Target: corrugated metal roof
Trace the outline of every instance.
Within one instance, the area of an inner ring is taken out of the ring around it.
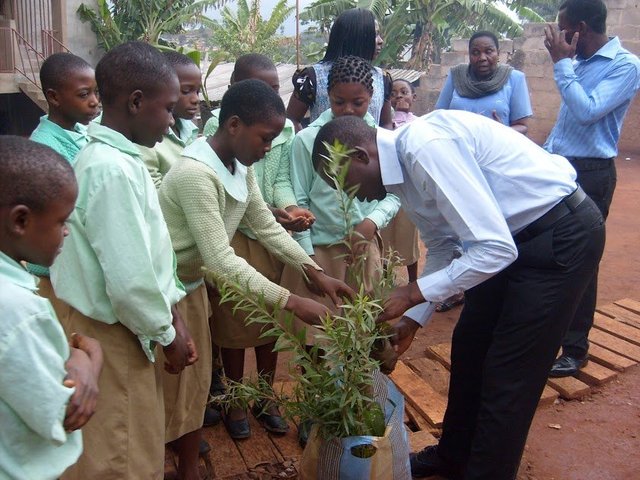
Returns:
[[[426,75],[426,73],[421,71],[410,70],[402,69],[387,69],[386,71],[390,74],[393,80],[401,79],[406,80],[411,83],[418,81],[422,75]]]
[[[229,85],[229,81],[234,67],[234,63],[222,63],[217,65],[207,80],[207,92],[211,101],[217,101],[221,100]],[[296,69],[296,65],[290,64],[276,64],[280,83],[280,95],[286,107],[293,91],[292,76]],[[203,67],[203,70],[206,71],[207,67]]]

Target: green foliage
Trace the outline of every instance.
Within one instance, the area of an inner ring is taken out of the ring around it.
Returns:
[[[77,11],[82,21],[89,22],[97,37],[99,46],[106,51],[122,43],[133,40],[139,40],[158,45],[161,33],[177,33],[181,31],[184,25],[206,23],[208,19],[203,14],[206,9],[224,4],[226,0],[111,0],[97,0],[97,11],[82,3]]]
[[[550,0],[488,0],[484,1],[470,0],[317,0],[307,7],[301,17],[306,23],[315,22],[321,31],[328,32],[334,18],[346,9],[355,7],[368,8],[374,13],[382,28],[386,44],[375,63],[419,69],[423,69],[433,62],[439,60],[441,52],[449,46],[452,38],[465,38],[479,30],[490,30],[500,35],[514,37],[522,34],[522,21],[544,21],[543,16],[535,12],[540,9],[547,15],[550,8],[558,2]],[[516,20],[502,9],[497,7],[501,3],[521,20]],[[402,59],[408,56],[409,60],[403,65]]]
[[[207,275],[217,283],[223,302],[234,302],[234,311],[246,312],[249,322],[264,325],[263,336],[276,338],[275,351],[291,353],[290,374],[295,384],[293,393],[275,392],[265,379],[260,378],[242,383],[230,383],[227,395],[215,399],[230,406],[247,407],[250,402],[273,402],[280,405],[285,416],[313,420],[322,439],[360,435],[383,436],[385,428],[384,413],[373,397],[373,375],[380,365],[371,355],[377,343],[388,337],[386,329],[375,322],[383,309],[384,300],[394,285],[394,261],[390,258],[391,262],[372,292],[366,292],[362,286],[353,300],[346,299],[340,313],[321,319],[315,345],[308,350],[306,343],[306,332],[294,330],[293,315],[267,306],[262,296],[257,296],[245,285],[216,277],[212,271]],[[326,173],[334,182],[346,224],[351,225],[349,216],[354,190],[344,188],[350,151],[337,143],[329,147],[330,159]],[[360,276],[358,284],[364,284]]]
[[[275,61],[284,60],[280,58],[274,58],[274,53],[278,52],[282,39],[277,33],[286,19],[290,16],[295,8],[287,6],[287,0],[279,0],[270,14],[268,19],[263,19],[260,13],[260,0],[255,0],[239,0],[236,4],[237,10],[235,14],[227,5],[221,10],[222,22],[213,21],[208,24],[212,30],[212,40],[213,46],[226,53],[227,60],[232,61],[244,54],[251,53],[259,53],[267,55]]]

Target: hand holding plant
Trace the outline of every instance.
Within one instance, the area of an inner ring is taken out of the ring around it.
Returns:
[[[349,244],[351,255],[347,260],[350,264],[356,263],[357,259],[363,257],[366,253],[369,244],[374,238],[377,231],[377,225],[371,220],[366,218],[356,226],[353,229],[347,240]]]

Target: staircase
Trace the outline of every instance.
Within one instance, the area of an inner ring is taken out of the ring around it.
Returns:
[[[43,112],[48,113],[48,105],[45,97],[40,87],[41,86],[36,85],[27,79],[24,75],[20,74],[16,74],[16,81],[18,88],[38,106]]]
[[[3,73],[14,73],[15,85],[44,112],[48,112],[48,106],[40,85],[39,72],[42,64],[47,57],[54,53],[65,52],[70,52],[59,40],[55,38],[52,31],[42,29],[41,34],[41,40],[36,48],[13,26],[0,26],[2,32],[3,48],[12,50],[3,56]]]

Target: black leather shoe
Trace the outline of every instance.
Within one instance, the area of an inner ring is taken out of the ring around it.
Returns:
[[[220,410],[208,404],[205,409],[204,417],[203,422],[203,426],[207,427],[217,425],[222,420],[222,415]]]
[[[464,472],[462,467],[449,462],[439,455],[437,449],[437,445],[425,447],[421,452],[410,454],[410,463],[412,476],[416,478],[430,477],[436,475],[452,480],[462,480]]]
[[[223,422],[231,438],[237,440],[249,438],[251,434],[250,426],[247,418],[236,420],[230,420],[226,415],[223,419]]]
[[[588,362],[588,354],[578,358],[566,355],[561,355],[554,363],[550,371],[549,376],[555,378],[573,376]]]
[[[286,421],[282,417],[281,415],[275,415],[267,413],[266,407],[258,403],[253,405],[252,411],[255,417],[269,433],[281,435],[285,434],[289,431],[289,427]]]

